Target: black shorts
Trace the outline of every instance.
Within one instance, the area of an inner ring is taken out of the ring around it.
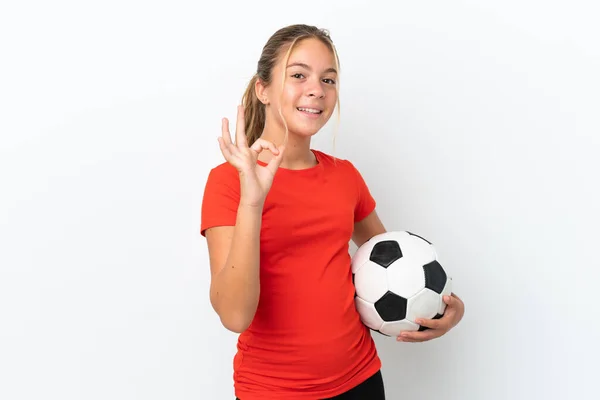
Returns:
[[[357,386],[337,396],[322,400],[385,400],[385,393],[381,370]],[[236,400],[240,400],[238,397]]]

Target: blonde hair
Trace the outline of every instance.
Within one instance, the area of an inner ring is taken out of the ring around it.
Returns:
[[[272,81],[272,72],[283,50],[288,46],[284,59],[284,65],[286,65],[292,51],[296,44],[305,39],[314,38],[324,43],[331,51],[334,56],[336,69],[339,73],[339,58],[335,47],[327,30],[308,25],[296,24],[279,29],[269,39],[263,48],[257,67],[257,71],[251,79],[242,98],[245,116],[245,129],[248,145],[252,145],[261,135],[266,121],[266,112],[265,105],[258,98],[255,91],[255,86],[258,79],[267,87]],[[336,80],[337,102],[337,121],[339,126],[340,114],[339,81],[339,76]],[[286,129],[286,140],[288,132],[287,124],[279,108],[279,113]],[[285,84],[286,74],[284,68],[282,77]]]

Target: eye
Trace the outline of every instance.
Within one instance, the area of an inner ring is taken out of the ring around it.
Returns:
[[[299,79],[301,79],[305,76],[303,74],[299,73],[294,73],[296,74],[292,74],[291,77]]]
[[[334,79],[326,78],[322,80],[324,81],[323,82],[334,85],[336,84],[336,81]]]

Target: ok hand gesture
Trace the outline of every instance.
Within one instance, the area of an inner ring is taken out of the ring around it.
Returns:
[[[272,184],[274,176],[283,158],[284,146],[276,147],[274,143],[259,138],[249,147],[245,131],[245,127],[244,110],[242,106],[238,106],[237,120],[236,125],[236,141],[232,144],[231,135],[229,129],[229,122],[226,117],[222,119],[222,135],[218,139],[221,151],[226,161],[238,170],[240,177],[241,193],[240,204],[251,206],[262,206]],[[257,162],[259,154],[264,150],[269,150],[274,156],[266,166],[259,165]]]

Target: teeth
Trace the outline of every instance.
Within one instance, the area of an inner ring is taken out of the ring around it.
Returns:
[[[300,111],[303,111],[315,114],[320,114],[321,112],[321,111],[316,109],[304,108],[301,107],[297,109]]]

